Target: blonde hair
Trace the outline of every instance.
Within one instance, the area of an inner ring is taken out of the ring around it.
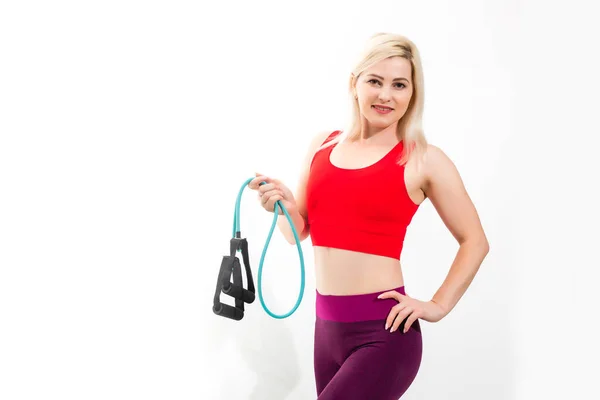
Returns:
[[[319,148],[320,150],[335,143],[341,142],[346,138],[351,141],[357,141],[361,135],[361,116],[358,101],[353,94],[353,87],[356,81],[363,72],[380,61],[392,57],[401,57],[410,61],[412,69],[412,81],[413,93],[406,112],[398,122],[397,129],[397,139],[403,141],[403,150],[398,161],[398,165],[404,165],[415,151],[419,155],[425,154],[427,144],[422,125],[422,118],[424,106],[424,84],[423,71],[419,52],[415,44],[405,36],[389,33],[377,33],[369,38],[363,51],[351,74],[349,84],[349,90],[351,105],[351,114],[348,126],[342,133]]]

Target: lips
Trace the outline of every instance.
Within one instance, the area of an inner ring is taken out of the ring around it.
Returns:
[[[393,108],[385,106],[377,105],[373,105],[372,107],[377,113],[382,114],[387,114],[392,112],[393,110]]]

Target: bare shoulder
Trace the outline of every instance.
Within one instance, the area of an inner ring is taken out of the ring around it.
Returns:
[[[454,164],[450,158],[441,148],[436,145],[429,143],[426,150],[425,157],[426,165],[434,168],[442,166],[445,164]]]
[[[307,149],[305,151],[303,166],[305,173],[309,170],[312,160],[317,151],[328,137],[334,131],[319,131],[311,137],[308,143]]]
[[[424,173],[425,185],[424,190],[427,196],[448,228],[460,244],[466,240],[486,241],[476,209],[466,189],[462,178],[455,164],[443,150],[434,145],[428,145],[424,159]]]
[[[328,130],[323,130],[325,131],[321,131],[314,135],[310,143],[309,148],[309,152],[315,153],[316,151],[325,141],[334,131]]]
[[[431,186],[444,181],[451,183],[458,184],[457,180],[461,180],[455,164],[447,154],[439,147],[432,144],[428,144],[423,158],[424,164],[423,175],[426,192]]]

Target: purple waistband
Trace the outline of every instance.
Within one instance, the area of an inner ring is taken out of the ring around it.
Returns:
[[[405,291],[404,286],[397,288],[368,294],[350,295],[323,295],[316,291],[316,315],[322,319],[340,322],[353,322],[373,320],[385,320],[390,312],[390,309],[398,303],[395,299],[378,299],[377,297],[382,293],[393,290],[405,295]]]

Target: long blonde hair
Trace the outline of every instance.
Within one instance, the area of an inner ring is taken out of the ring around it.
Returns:
[[[419,52],[415,44],[405,36],[389,33],[377,33],[369,38],[361,55],[351,74],[349,82],[349,91],[351,106],[351,114],[348,126],[339,135],[322,146],[319,150],[326,147],[344,140],[355,141],[361,138],[361,116],[358,101],[353,94],[353,88],[356,81],[363,72],[381,60],[396,56],[404,58],[411,62],[412,70],[413,93],[406,112],[398,122],[397,129],[397,139],[403,141],[403,150],[398,161],[399,166],[407,163],[413,152],[420,155],[425,154],[427,144],[422,125],[422,118],[424,106],[424,84],[423,71]]]

